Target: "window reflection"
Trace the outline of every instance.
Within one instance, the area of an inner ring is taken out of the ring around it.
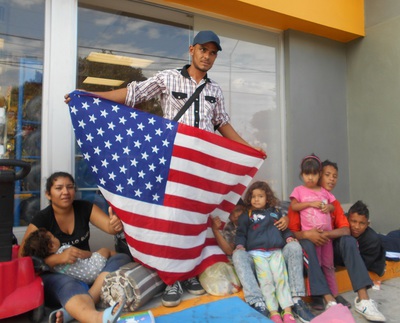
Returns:
[[[126,87],[129,82],[145,80],[161,70],[167,69],[180,68],[189,62],[188,47],[181,44],[189,44],[189,39],[193,33],[190,26],[169,22],[165,22],[137,17],[128,13],[103,12],[89,7],[80,7],[78,14],[78,57],[77,88],[93,91],[105,91],[118,88]],[[95,181],[80,153],[79,149],[76,145],[76,156],[75,175],[80,197],[97,203],[100,207],[107,208],[106,204],[102,204],[102,200],[99,196],[96,188]],[[138,105],[139,108],[158,115],[162,115],[158,98]],[[117,80],[116,85],[108,85]]]
[[[142,16],[139,17],[129,13],[118,13],[101,11],[88,7],[79,7],[78,42],[78,65],[77,87],[94,91],[101,91],[124,87],[133,80],[140,81],[152,76],[157,72],[165,69],[180,68],[189,62],[188,47],[196,31],[204,29],[212,29],[220,36],[223,49],[208,76],[221,85],[225,96],[226,108],[231,117],[233,126],[243,138],[253,145],[265,149],[269,157],[254,179],[268,180],[279,197],[282,193],[282,164],[281,111],[279,103],[278,75],[277,71],[278,61],[279,35],[272,33],[219,21],[217,22],[194,16],[191,26],[181,24],[177,21],[161,21]],[[104,54],[108,59],[111,55],[120,56],[122,60],[137,59],[149,62],[147,66],[137,67],[134,63],[130,66],[96,62],[87,59],[92,53]],[[83,170],[81,157],[77,151],[76,164],[76,175],[81,187],[96,189],[88,183],[95,183],[90,174]],[[120,81],[120,85],[110,86],[85,82],[90,77]],[[158,101],[154,100],[139,107],[152,113],[161,114]],[[149,5],[148,9],[149,15],[157,9]],[[166,8],[164,17],[170,17]]]
[[[42,84],[44,40],[44,11],[45,0],[30,0],[20,1],[0,0],[0,114],[4,119],[3,124],[0,116],[0,158],[24,160],[32,163],[31,171],[26,178],[16,183],[15,188],[15,201],[14,226],[28,225],[32,217],[40,208],[40,167],[41,151],[40,147],[41,139]]]
[[[248,28],[243,28],[246,32],[239,32],[229,31],[233,27],[227,24],[226,31],[227,36],[224,35],[224,31],[220,32],[223,49],[219,54],[215,64],[210,74],[222,87],[224,94],[227,108],[232,120],[232,124],[238,133],[253,146],[263,148],[267,153],[268,157],[253,180],[264,180],[268,181],[278,196],[282,197],[282,167],[281,108],[279,104],[279,92],[277,66],[278,66],[279,35]],[[234,29],[241,29],[235,25]]]

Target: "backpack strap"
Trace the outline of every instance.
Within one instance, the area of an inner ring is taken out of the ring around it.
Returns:
[[[205,83],[204,83],[198,87],[191,97],[188,99],[184,105],[173,119],[174,121],[178,121],[187,110],[193,102],[199,95],[207,83],[209,81],[205,81]]]

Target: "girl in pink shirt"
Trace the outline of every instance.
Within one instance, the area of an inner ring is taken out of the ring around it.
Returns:
[[[334,212],[334,206],[331,204],[335,201],[335,197],[329,191],[318,185],[322,170],[320,158],[313,154],[304,158],[301,163],[301,171],[300,175],[304,184],[295,188],[290,196],[292,209],[300,213],[301,231],[315,229],[321,232],[332,230],[332,226],[330,212]],[[337,295],[338,289],[335,277],[334,260],[332,240],[322,246],[316,246],[316,250],[319,262],[326,278],[332,294]],[[332,304],[328,304],[327,307],[334,305],[332,301]]]

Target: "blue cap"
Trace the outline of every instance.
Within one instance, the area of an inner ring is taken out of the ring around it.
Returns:
[[[192,45],[200,44],[204,44],[210,42],[214,42],[219,50],[221,51],[222,49],[220,45],[220,40],[218,36],[212,31],[201,31],[194,37]]]

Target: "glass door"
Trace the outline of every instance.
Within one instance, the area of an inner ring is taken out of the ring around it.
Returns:
[[[44,29],[45,0],[23,2],[19,1],[0,0],[0,136],[0,158],[16,159],[30,162],[32,166],[31,171],[26,178],[16,183],[15,188],[15,201],[14,226],[23,226],[29,224],[32,217],[40,208],[40,182],[41,174],[40,170],[41,148],[42,79],[43,71]]]
[[[136,3],[132,3],[132,9],[135,13],[124,11],[116,11],[111,8],[103,9],[85,4],[80,4],[78,12],[78,55],[77,88],[89,91],[105,91],[125,87],[131,82],[144,80],[161,70],[168,69],[181,68],[189,62],[188,46],[193,34],[192,27],[192,18],[185,14],[173,12],[153,6]],[[76,144],[75,161],[75,178],[78,190],[77,198],[81,198],[95,203],[106,212],[108,207],[104,199],[100,194],[92,174],[83,158],[78,146]],[[162,115],[158,98],[140,105],[140,108],[155,114]],[[168,21],[161,18],[174,16],[175,21]],[[145,12],[146,16],[138,15],[137,12]],[[114,4],[118,6],[118,1]],[[130,9],[125,6],[125,10]]]

